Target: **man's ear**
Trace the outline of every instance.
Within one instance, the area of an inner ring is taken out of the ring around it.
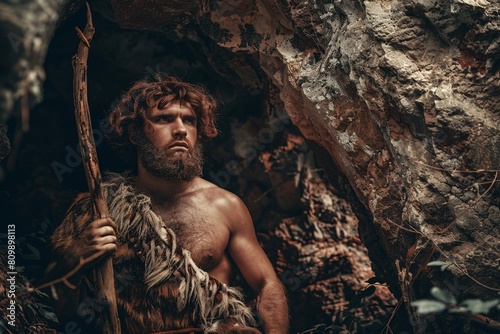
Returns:
[[[129,139],[132,144],[137,145],[138,137],[138,132],[137,128],[135,124],[130,124],[128,127],[128,135]]]

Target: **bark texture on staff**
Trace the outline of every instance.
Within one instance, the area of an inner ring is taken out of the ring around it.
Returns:
[[[94,217],[104,218],[108,216],[108,208],[101,189],[101,176],[93,134],[88,102],[87,91],[87,64],[89,44],[94,34],[95,30],[92,23],[92,19],[90,8],[87,3],[87,23],[83,32],[76,28],[78,36],[81,40],[78,49],[78,53],[73,58],[74,80],[74,94],[75,114],[80,147],[88,185],[93,204]],[[107,256],[102,262],[96,273],[98,291],[101,291],[99,305],[106,305],[101,313],[103,328],[103,333],[108,333],[113,334],[121,332],[117,309],[114,282],[114,277],[111,257]]]

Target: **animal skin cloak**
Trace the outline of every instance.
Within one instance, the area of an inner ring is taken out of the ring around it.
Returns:
[[[255,326],[250,309],[243,303],[242,295],[237,289],[229,287],[211,277],[194,263],[190,252],[178,246],[174,232],[165,226],[160,217],[153,212],[150,198],[134,189],[127,178],[117,174],[109,174],[103,188],[108,204],[110,216],[117,225],[117,250],[113,257],[117,303],[123,333],[146,333],[198,326],[202,327],[206,333],[223,333],[217,329],[217,322],[222,319],[234,321],[245,326]],[[78,195],[62,223],[51,238],[57,256],[64,254],[84,228],[93,221],[92,206],[89,194]],[[86,297],[77,308],[77,313],[86,313],[85,308],[97,306],[91,296],[96,294],[93,271],[83,277],[87,292],[90,297]]]

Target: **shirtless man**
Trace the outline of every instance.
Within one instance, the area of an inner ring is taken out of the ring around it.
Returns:
[[[174,239],[183,248],[189,251],[195,264],[218,282],[219,288],[231,282],[235,264],[244,278],[257,295],[257,308],[265,333],[287,333],[288,323],[287,305],[283,287],[277,278],[271,264],[257,241],[251,217],[243,202],[235,195],[201,178],[202,168],[202,143],[218,134],[214,124],[215,100],[200,87],[181,82],[174,78],[157,75],[151,80],[139,81],[125,94],[109,116],[114,129],[114,140],[122,145],[131,144],[136,148],[137,175],[129,180],[131,187],[151,199],[151,208],[161,219],[164,228],[175,233]],[[63,223],[55,233],[53,241],[60,258],[54,264],[53,272],[64,273],[75,267],[80,258],[86,258],[104,249],[107,255],[114,254],[115,261],[120,257],[128,258],[137,245],[148,240],[124,240],[120,232],[120,222],[110,213],[111,219],[99,219],[83,224],[81,228],[67,227],[73,223]],[[55,311],[61,319],[66,319],[74,313],[82,297],[80,289],[71,289],[63,284],[57,284],[59,299],[55,304]],[[96,259],[71,278],[70,282],[79,287],[82,280],[100,259]],[[78,220],[82,210],[72,207],[65,220]],[[126,303],[120,303],[121,294],[116,296],[120,305],[126,310]],[[148,252],[147,246],[136,253]],[[161,309],[162,316],[168,317],[168,313]],[[77,234],[69,229],[82,231]],[[173,328],[156,329],[154,330],[169,330]],[[122,328],[125,333],[130,329]],[[143,295],[136,298],[148,298]],[[115,263],[115,277],[117,272]]]

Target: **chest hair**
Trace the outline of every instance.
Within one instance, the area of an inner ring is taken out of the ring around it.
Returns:
[[[189,205],[178,204],[174,207],[173,205],[158,207],[154,209],[161,217],[166,227],[172,229],[176,236],[177,242],[181,247],[191,252],[193,260],[204,270],[208,270],[212,268],[219,262],[225,251],[225,245],[221,239],[221,232],[220,228],[217,224],[216,218],[203,212],[203,208],[196,208]]]

